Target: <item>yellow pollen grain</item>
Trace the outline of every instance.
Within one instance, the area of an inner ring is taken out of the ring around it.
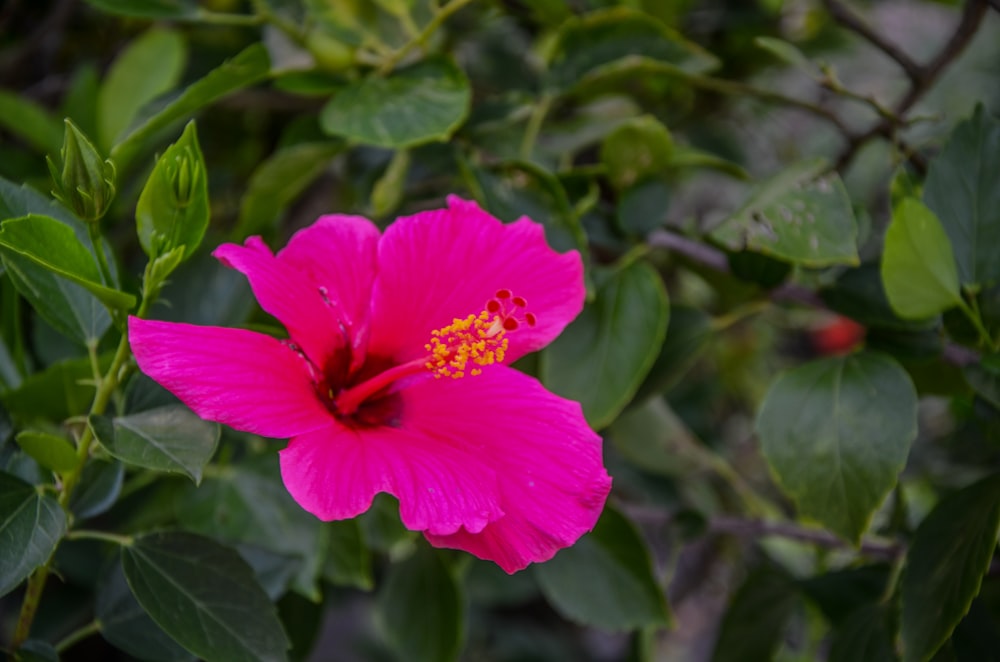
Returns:
[[[458,379],[467,375],[474,376],[482,373],[481,368],[465,369],[469,363],[479,366],[484,366],[503,361],[509,343],[505,336],[506,330],[495,331],[500,319],[484,310],[478,315],[470,315],[464,319],[456,318],[448,326],[432,331],[430,341],[424,347],[430,353],[426,365],[427,369],[434,373],[436,378],[446,377]]]

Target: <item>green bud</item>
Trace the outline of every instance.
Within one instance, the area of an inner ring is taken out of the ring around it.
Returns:
[[[55,185],[53,195],[71,209],[82,219],[88,222],[96,222],[106,213],[115,195],[115,168],[112,162],[102,158],[90,140],[67,118],[65,122],[64,142],[60,154],[61,162],[58,166],[52,157],[47,157],[47,164]]]

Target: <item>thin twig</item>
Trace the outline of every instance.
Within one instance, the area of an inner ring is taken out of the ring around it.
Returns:
[[[807,528],[788,522],[776,522],[746,519],[728,516],[715,516],[708,520],[708,530],[715,533],[720,533],[741,538],[757,539],[766,536],[776,536],[835,549],[856,549],[864,555],[889,560],[895,559],[906,549],[901,545],[889,540],[877,538],[863,538],[857,547],[827,531]]]
[[[858,34],[893,60],[904,70],[913,84],[918,84],[922,75],[921,67],[902,50],[873,29],[859,16],[839,0],[823,0],[823,4],[832,17],[844,27]]]

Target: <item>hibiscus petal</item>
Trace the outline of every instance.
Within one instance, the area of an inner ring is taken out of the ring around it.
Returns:
[[[326,300],[330,301],[336,310],[339,318],[345,325],[352,340],[353,369],[362,363],[368,332],[368,321],[372,287],[376,272],[376,258],[380,231],[372,222],[362,216],[328,215],[319,218],[315,223],[293,235],[286,247],[277,253],[278,262],[292,266],[305,275],[312,284],[321,288]]]
[[[284,438],[331,425],[332,416],[318,398],[313,386],[308,362],[284,343],[269,336],[244,330],[144,320],[129,317],[129,341],[140,369],[179,398],[202,418],[219,422],[240,430],[271,437]]]
[[[420,356],[432,330],[449,325],[453,319],[479,313],[499,289],[506,289],[527,300],[528,308],[538,319],[535,327],[523,325],[509,337],[508,362],[546,345],[581,311],[585,293],[580,255],[575,251],[559,254],[547,245],[542,226],[525,218],[506,225],[482,210],[476,203],[451,196],[448,209],[425,212],[398,220],[386,230],[379,245],[378,272],[372,299],[372,325],[371,352],[392,357],[401,362]]]
[[[294,438],[280,454],[282,477],[289,492],[304,509],[326,521],[351,518],[367,510],[377,492],[386,492],[398,497],[402,523],[411,530],[430,531],[440,534],[454,533],[463,527],[468,530],[481,531],[489,522],[504,516],[498,505],[496,478],[492,470],[467,450],[453,446],[448,441],[387,426],[357,429],[346,428],[338,424]]]
[[[601,439],[587,426],[579,404],[549,393],[538,381],[506,366],[487,367],[480,376],[457,379],[428,380],[399,391],[408,413],[402,424],[410,431],[464,444],[496,472],[500,493],[500,506],[506,515],[477,532],[468,528],[449,535],[426,531],[426,538],[435,546],[461,549],[499,564],[508,574],[552,557],[558,550],[570,545],[594,526],[604,506],[612,482],[602,463]]]
[[[219,246],[213,253],[221,262],[245,274],[261,307],[280,321],[286,328],[290,337],[318,368],[328,373],[334,373],[336,362],[344,358],[344,349],[348,344],[347,329],[340,319],[336,308],[313,281],[294,265],[279,261],[258,236],[247,238],[245,245],[227,244]]]

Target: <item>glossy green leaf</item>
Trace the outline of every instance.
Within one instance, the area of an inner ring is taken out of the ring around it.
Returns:
[[[661,174],[670,164],[673,150],[673,139],[668,129],[653,116],[645,115],[623,122],[607,135],[601,145],[600,157],[606,169],[609,180],[619,190],[627,189],[650,176]]]
[[[137,601],[129,588],[120,562],[115,562],[108,567],[101,577],[96,588],[95,616],[99,623],[101,635],[115,647],[140,659],[152,662],[178,662],[194,659],[191,655],[162,630]]]
[[[352,587],[369,591],[374,585],[371,553],[366,547],[358,519],[331,522],[324,525],[328,531],[329,543],[323,570],[323,577],[335,585]]]
[[[197,488],[191,486],[177,500],[177,517],[186,529],[229,542],[247,543],[302,560],[302,565],[294,581],[295,590],[317,601],[320,595],[316,582],[322,571],[322,558],[325,542],[321,534],[323,523],[300,507],[291,497],[281,482],[277,455],[273,453],[229,468],[219,475],[206,480]]]
[[[0,127],[11,134],[19,137],[42,154],[57,154],[62,145],[63,125],[44,108],[22,95],[16,94],[0,89]]]
[[[681,74],[703,73],[716,67],[718,63],[715,57],[683,38],[660,22],[645,14],[623,9],[593,12],[583,17],[566,20],[557,34],[551,57],[548,86],[556,91],[567,91],[598,77],[647,61],[662,65]]]
[[[111,455],[128,464],[164,472],[182,473],[190,477],[196,484],[201,482],[202,470],[214,453],[219,439],[220,431],[218,424],[203,420],[184,405],[170,405],[122,417],[90,416],[89,423],[98,440]]]
[[[66,531],[67,524],[65,514],[54,497],[44,493],[18,478],[6,473],[0,473],[0,565],[0,596],[7,594],[31,574],[35,568],[45,563]]]
[[[255,579],[251,569],[236,552],[205,537],[182,532],[163,532],[144,535],[122,549],[122,565],[127,582],[138,602],[161,628],[186,649],[209,662],[260,662],[286,659],[287,640],[273,605]]]
[[[471,93],[469,82],[460,68],[448,59],[432,58],[394,72],[386,77],[374,74],[348,86],[337,93],[323,109],[320,116],[321,125],[325,133],[365,144],[398,149],[449,138],[468,116]]]
[[[595,527],[572,546],[558,552],[554,558],[534,567],[534,572],[544,595],[553,607],[567,618],[582,624],[608,630],[628,630],[640,627],[669,625],[671,618],[662,587],[654,575],[649,553],[639,532],[629,520],[611,507],[606,507]]]
[[[893,635],[888,623],[888,614],[883,606],[874,604],[857,609],[834,631],[828,662],[896,662],[898,658],[894,650]]]
[[[978,593],[995,551],[1000,530],[1000,475],[994,474],[943,499],[918,527],[908,551],[901,587],[901,632],[904,662],[922,662],[929,659],[947,639],[965,614]]]
[[[844,538],[856,543],[867,528],[875,511],[895,484],[917,432],[917,397],[912,383],[906,373],[895,361],[884,355],[869,352],[814,361],[785,372],[772,383],[757,418],[756,429],[765,456],[780,485],[796,504],[800,517],[820,523]]]
[[[586,305],[578,318],[541,354],[540,379],[553,392],[581,403],[588,422],[597,430],[607,426],[632,399],[656,358],[667,328],[669,310],[666,292],[658,274],[645,262],[636,262],[603,274],[599,279],[594,301]]]
[[[109,150],[134,121],[140,108],[176,86],[184,69],[187,54],[186,43],[179,33],[169,30],[154,28],[144,33],[129,44],[113,61],[100,88],[98,99],[98,141],[105,151]]]
[[[26,430],[17,434],[16,441],[23,451],[31,457],[43,467],[60,473],[69,471],[75,468],[77,464],[77,459],[75,447],[63,437],[40,431]]]
[[[198,13],[198,0],[86,0],[87,3],[98,9],[114,14],[139,18],[172,19],[190,18]]]
[[[459,586],[443,562],[438,552],[423,546],[407,560],[391,565],[376,602],[376,615],[392,648],[404,659],[413,662],[446,662],[457,659],[463,637],[464,623],[464,608]]]
[[[287,207],[329,166],[331,159],[343,149],[342,142],[300,143],[277,151],[264,161],[254,170],[241,203],[239,220],[235,234],[239,238],[272,230]]]
[[[711,237],[733,251],[748,249],[809,267],[821,267],[839,264],[857,265],[859,261],[857,249],[857,223],[844,185],[836,174],[823,174],[828,167],[822,159],[795,164],[761,183],[743,206],[713,230]]]
[[[964,375],[969,385],[983,398],[1000,410],[1000,354],[992,354],[981,358],[979,362],[970,364],[963,369]]]
[[[111,157],[121,171],[125,171],[143,147],[161,131],[176,122],[186,119],[196,111],[229,94],[263,80],[270,71],[270,60],[265,47],[258,43],[250,46],[186,88],[181,94],[158,112],[143,121],[126,135],[111,151]]]
[[[775,568],[765,566],[757,568],[747,577],[734,596],[723,618],[711,662],[744,662],[750,660],[772,660],[780,643],[785,626],[799,600],[795,585],[785,573]]]
[[[940,154],[931,162],[924,185],[924,201],[929,209],[935,213],[950,241],[960,280],[963,285],[994,285],[1000,282],[1000,262],[997,258],[996,247],[1000,245],[1000,186],[996,185],[1000,177],[1000,121],[979,105],[972,117],[956,126]]]
[[[886,233],[881,271],[886,296],[895,313],[906,319],[922,319],[938,315],[962,302],[956,265],[949,240],[935,214],[915,199],[905,199],[894,210],[892,221]]]
[[[176,248],[184,247],[184,257],[190,257],[199,246],[209,223],[208,173],[198,140],[194,122],[188,124],[180,138],[159,157],[140,195],[135,212],[139,241],[147,255],[153,258],[163,255]]]
[[[121,493],[125,473],[123,463],[113,460],[108,461],[96,459],[91,459],[86,465],[77,487],[74,491],[70,501],[70,508],[78,522],[104,513],[111,509]]]
[[[86,289],[109,307],[124,310],[131,309],[135,304],[135,297],[102,284],[102,279],[92,255],[79,240],[71,228],[51,217],[36,215],[29,215],[24,217],[6,220],[0,226],[0,252],[6,261],[9,254],[22,257],[43,268]]]

